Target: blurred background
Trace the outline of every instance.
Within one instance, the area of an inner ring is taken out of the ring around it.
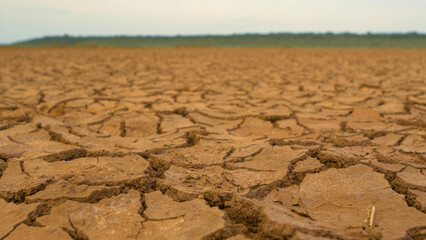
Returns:
[[[134,47],[195,46],[236,46],[261,47],[265,46],[298,47],[426,47],[426,0],[420,0],[282,0],[158,0],[154,1],[142,0],[76,0],[72,1],[62,0],[0,0],[0,44],[6,45],[13,44],[24,46],[100,46]]]

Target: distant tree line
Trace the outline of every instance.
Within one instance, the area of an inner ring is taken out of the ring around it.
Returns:
[[[52,36],[40,38],[14,43],[10,46],[35,47],[67,47],[71,46],[76,47],[210,47],[290,47],[313,48],[426,48],[426,34],[414,33],[377,34],[369,33],[365,34],[343,33],[336,34],[332,33],[287,33],[253,34],[217,35],[179,36],[111,36],[94,36],[82,37],[65,35],[61,36]]]

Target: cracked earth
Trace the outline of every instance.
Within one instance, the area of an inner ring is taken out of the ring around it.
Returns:
[[[0,239],[228,239],[233,240],[256,239],[424,239],[426,233],[426,50],[344,50],[243,49],[0,49]],[[368,213],[374,205],[375,214]]]

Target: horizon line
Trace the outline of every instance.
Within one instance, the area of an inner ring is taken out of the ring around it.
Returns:
[[[328,34],[337,35],[341,35],[346,34],[362,36],[371,35],[407,35],[411,34],[422,35],[426,35],[426,32],[419,32],[414,30],[412,31],[386,31],[382,32],[374,31],[357,32],[345,31],[302,31],[298,32],[292,31],[266,32],[252,32],[230,33],[217,33],[175,34],[114,34],[88,35],[68,34],[68,33],[52,35],[45,35],[7,43],[0,43],[0,45],[10,45],[23,42],[36,40],[48,38],[62,37],[79,38],[97,38],[120,37],[147,37],[145,38],[154,37],[172,38],[177,37],[222,37],[233,36],[256,35],[263,35],[286,34],[311,34],[324,35]]]

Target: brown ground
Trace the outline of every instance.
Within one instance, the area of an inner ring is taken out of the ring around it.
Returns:
[[[116,49],[0,49],[0,239],[229,239],[233,240],[273,238],[308,239],[373,239],[423,238],[426,234],[426,50],[383,50],[201,49],[122,50]],[[375,206],[374,223],[369,227],[368,209]]]

